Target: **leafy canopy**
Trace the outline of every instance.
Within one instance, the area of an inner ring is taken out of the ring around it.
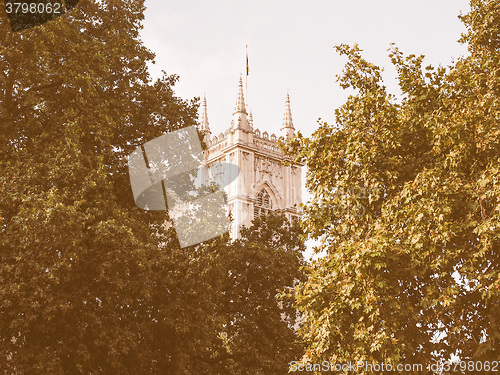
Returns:
[[[227,236],[181,250],[172,228],[165,232],[165,212],[145,212],[135,207],[127,169],[127,156],[138,146],[167,132],[196,123],[197,102],[177,98],[173,90],[177,77],[166,75],[153,83],[146,67],[154,56],[139,40],[145,1],[106,0],[102,1],[81,0],[74,10],[39,27],[13,33],[4,12],[0,12],[0,204],[0,373],[19,374],[258,374],[287,374],[288,362],[301,354],[292,325],[297,315],[290,301],[278,301],[277,295],[301,278],[303,244],[298,229],[279,216],[260,222],[233,245]]]
[[[405,55],[395,46],[389,56],[398,73],[399,85],[403,94],[399,99],[387,92],[381,77],[381,69],[364,59],[358,46],[341,45],[335,48],[348,60],[339,81],[342,87],[357,90],[336,113],[336,124],[321,123],[311,138],[298,137],[288,145],[288,153],[308,166],[307,187],[314,197],[305,208],[304,229],[311,237],[321,239],[320,249],[328,254],[312,264],[308,272],[308,280],[296,289],[296,303],[305,318],[301,334],[307,346],[303,362],[316,363],[326,360],[340,363],[361,360],[398,363],[430,363],[437,359],[448,360],[453,353],[463,359],[500,360],[500,120],[500,2],[472,0],[470,13],[460,17],[469,31],[460,40],[468,46],[469,54],[447,67],[424,66],[424,56]]]

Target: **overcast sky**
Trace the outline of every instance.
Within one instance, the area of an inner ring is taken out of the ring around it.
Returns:
[[[394,71],[387,56],[390,44],[394,43],[406,54],[425,54],[427,63],[447,65],[455,58],[466,53],[466,49],[456,42],[465,28],[458,18],[459,12],[468,13],[468,1],[462,0],[354,0],[348,1],[332,0],[326,1],[264,0],[241,1],[235,0],[194,0],[180,1],[146,0],[147,11],[142,34],[144,42],[156,55],[156,63],[151,69],[153,76],[159,77],[161,70],[181,76],[176,89],[177,95],[186,98],[207,95],[209,121],[213,134],[219,134],[229,127],[236,99],[237,84],[241,72],[245,76],[245,45],[248,45],[250,73],[248,77],[248,103],[254,117],[254,126],[262,131],[279,134],[283,117],[286,92],[290,91],[292,114],[295,127],[308,136],[316,128],[318,117],[330,123],[334,118],[333,111],[343,103],[347,94],[336,84],[335,75],[341,72],[345,60],[336,53],[333,47],[339,43],[358,44],[369,61],[386,68],[384,76],[387,86],[397,93]]]
[[[194,0],[180,1],[146,0],[147,11],[142,34],[144,42],[156,55],[156,64],[150,67],[153,77],[159,77],[162,70],[180,76],[180,81],[176,86],[177,95],[184,98],[201,97],[206,93],[210,128],[215,136],[229,128],[236,100],[237,88],[240,73],[245,79],[245,45],[247,45],[250,71],[248,78],[248,104],[253,114],[255,128],[279,135],[284,113],[286,91],[290,92],[292,115],[295,128],[308,136],[316,129],[318,117],[328,122],[334,122],[334,109],[342,105],[348,95],[336,82],[335,76],[341,73],[345,60],[336,53],[333,46],[343,43],[349,44],[358,43],[366,60],[385,68],[384,79],[389,91],[398,95],[398,87],[387,51],[394,42],[404,54],[425,54],[425,64],[448,65],[454,59],[467,53],[466,48],[457,41],[466,28],[458,18],[459,13],[468,13],[469,5],[467,0],[321,0],[251,0]],[[304,193],[304,202],[309,197]]]

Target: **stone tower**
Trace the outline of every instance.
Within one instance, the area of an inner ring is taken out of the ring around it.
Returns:
[[[240,77],[235,109],[230,127],[223,133],[216,136],[211,135],[208,120],[206,98],[204,98],[201,110],[200,129],[204,134],[204,140],[208,147],[205,153],[206,162],[209,166],[215,163],[231,163],[239,166],[240,174],[225,190],[228,196],[228,206],[234,220],[231,230],[231,238],[238,238],[241,225],[250,226],[253,219],[272,210],[283,214],[290,220],[296,220],[300,215],[297,207],[301,202],[301,164],[294,164],[284,165],[283,162],[289,160],[278,147],[276,134],[269,135],[267,131],[262,132],[254,127],[252,115],[247,113],[243,91],[243,83]],[[289,139],[293,136],[294,130],[291,113],[289,95],[287,94],[285,105],[284,119],[281,129],[283,139]]]

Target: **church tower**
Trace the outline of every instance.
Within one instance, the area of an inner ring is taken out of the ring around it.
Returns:
[[[289,159],[278,147],[276,134],[269,135],[267,131],[261,133],[259,129],[254,129],[252,113],[248,114],[246,108],[241,77],[238,86],[236,103],[230,127],[223,133],[212,137],[208,123],[206,97],[203,101],[200,122],[200,129],[204,134],[205,142],[208,148],[205,154],[207,166],[217,163],[231,163],[237,165],[240,170],[239,174],[225,190],[228,196],[228,206],[233,218],[233,225],[231,229],[231,235],[233,239],[239,237],[241,225],[249,227],[254,218],[272,211],[284,214],[289,220],[294,220],[301,216],[297,206],[301,203],[301,164],[295,164],[283,165]],[[282,140],[288,140],[293,136],[294,130],[291,113],[289,95],[287,94],[285,104],[285,112],[281,132]]]

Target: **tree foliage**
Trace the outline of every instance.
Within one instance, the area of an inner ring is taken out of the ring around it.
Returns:
[[[253,227],[261,237],[248,232],[242,240],[233,245],[227,235],[197,246],[181,249],[172,228],[165,232],[165,212],[147,213],[135,207],[126,166],[128,156],[136,147],[167,132],[196,123],[197,102],[177,98],[173,90],[177,77],[165,75],[153,83],[146,68],[154,56],[139,40],[145,1],[83,0],[71,12],[42,26],[12,34],[5,15],[1,13],[0,34],[0,249],[0,372],[12,374],[270,374],[287,373],[286,362],[299,354],[292,325],[295,311],[288,300],[278,304],[276,295],[300,278],[302,244],[297,231],[277,217]]]
[[[397,71],[402,97],[398,99],[387,91],[382,81],[380,68],[363,59],[359,47],[342,45],[335,48],[349,60],[339,80],[341,87],[357,90],[336,113],[336,124],[321,123],[311,138],[298,137],[288,145],[288,152],[308,165],[307,186],[313,197],[305,209],[304,227],[307,234],[321,240],[320,249],[328,254],[314,262],[308,270],[308,280],[296,290],[296,303],[305,317],[301,332],[306,344],[305,363],[363,361],[429,364],[438,359],[448,360],[454,354],[465,360],[500,360],[500,332],[500,105],[500,2],[471,0],[471,13],[460,17],[468,30],[460,40],[468,46],[469,54],[447,67],[424,66],[424,56],[405,55],[396,47],[391,48],[390,57]]]
[[[224,334],[227,339],[228,349],[232,354],[231,362],[238,366],[232,368],[228,367],[224,373],[248,375],[254,374],[271,375],[288,374],[289,363],[302,354],[296,331],[299,316],[292,299],[282,297],[282,293],[291,289],[299,282],[304,280],[302,269],[305,264],[302,253],[305,249],[302,237],[302,232],[297,223],[291,224],[285,216],[273,213],[255,219],[252,226],[241,230],[242,238],[233,245],[228,253],[227,269],[229,270],[225,290],[226,303],[221,304],[227,323]]]
[[[70,13],[45,25],[13,34],[3,14],[0,29],[0,161],[2,173],[0,177],[0,301],[0,367],[9,373],[37,374],[42,373],[148,373],[142,368],[149,349],[142,332],[148,312],[145,306],[151,297],[147,282],[150,271],[149,259],[156,250],[160,239],[154,234],[165,219],[159,215],[146,215],[134,206],[126,169],[126,156],[138,145],[168,130],[195,123],[196,104],[175,98],[172,87],[177,77],[171,75],[152,83],[147,71],[147,64],[154,56],[140,42],[139,33],[144,7],[143,2],[110,1],[84,1]]]
[[[304,278],[301,268],[304,266],[302,232],[297,224],[291,225],[284,216],[272,214],[255,220],[251,227],[242,229],[242,238],[233,243],[221,238],[207,243],[187,253],[182,250],[176,250],[176,258],[186,258],[185,271],[188,278],[184,277],[176,283],[178,292],[177,312],[187,310],[192,312],[179,317],[159,318],[158,322],[175,322],[178,318],[185,329],[194,330],[188,337],[196,337],[198,340],[189,340],[190,348],[184,352],[189,354],[190,361],[183,361],[184,371],[191,368],[193,374],[279,375],[288,373],[289,363],[302,354],[295,327],[299,318],[292,299],[281,297],[282,293],[291,289]],[[172,272],[173,267],[163,268],[157,284],[160,294],[165,290],[166,273]],[[166,306],[158,311],[162,314],[172,314],[172,310]],[[175,344],[182,346],[186,341],[182,339]]]

